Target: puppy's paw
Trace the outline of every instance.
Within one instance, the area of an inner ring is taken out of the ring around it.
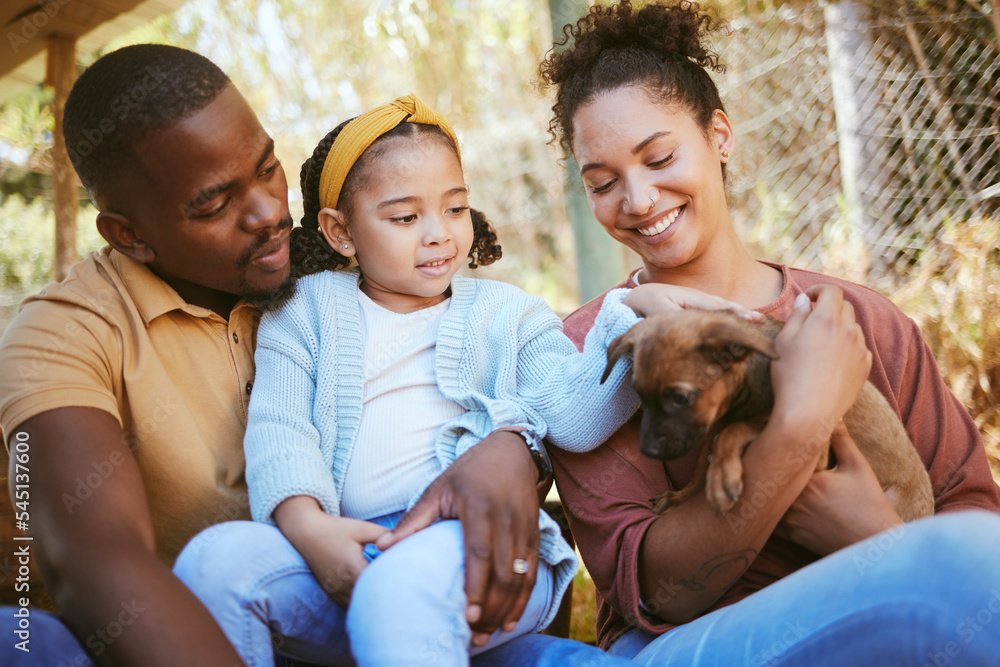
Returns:
[[[709,468],[706,478],[706,493],[708,501],[716,510],[718,514],[723,515],[729,512],[742,495],[743,490],[742,469],[735,470],[731,467],[719,465],[714,465]]]
[[[653,507],[653,512],[662,515],[671,507],[681,503],[682,498],[680,493],[676,491],[667,491],[653,498],[652,497]]]
[[[742,496],[743,490],[742,469],[735,471],[727,471],[723,476],[723,486],[726,493],[731,502],[727,510],[731,508]]]

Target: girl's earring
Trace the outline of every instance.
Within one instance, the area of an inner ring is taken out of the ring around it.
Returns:
[[[727,160],[731,157],[731,155],[729,151],[723,151],[722,153],[722,157]]]
[[[349,247],[349,245],[348,244],[344,244],[343,247],[344,249],[348,249]]]

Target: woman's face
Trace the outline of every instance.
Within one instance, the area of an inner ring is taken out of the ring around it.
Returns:
[[[598,221],[615,239],[637,252],[643,259],[648,272],[686,265],[703,255],[721,229],[731,234],[721,166],[733,148],[733,130],[723,111],[715,111],[708,135],[685,108],[654,101],[644,88],[630,85],[602,94],[578,108],[574,118],[573,152],[580,166],[590,205]]]

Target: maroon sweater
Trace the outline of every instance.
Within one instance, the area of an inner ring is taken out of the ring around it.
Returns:
[[[795,297],[812,285],[825,283],[839,286],[852,306],[874,357],[869,378],[898,413],[931,477],[937,512],[977,508],[1000,511],[1000,490],[991,477],[980,433],[964,407],[944,385],[931,351],[921,337],[918,326],[887,299],[869,288],[815,273],[771,264],[783,272],[783,290],[776,301],[758,310],[784,322],[790,316]],[[691,479],[699,448],[681,459],[664,463],[642,455],[639,450],[640,411],[601,447],[579,455],[550,447],[558,490],[583,559],[598,591],[598,644],[605,649],[633,625],[658,634],[675,626],[641,613],[637,568],[640,546],[647,529],[657,519],[648,500],[668,488],[679,489]],[[792,542],[772,537],[743,577],[705,613],[731,604],[818,559],[814,553]],[[563,321],[566,334],[581,348],[600,308],[603,295],[580,307]],[[631,278],[616,287],[636,287]]]

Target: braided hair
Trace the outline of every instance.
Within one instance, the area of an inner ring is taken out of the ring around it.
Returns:
[[[292,275],[296,278],[326,270],[337,270],[348,266],[351,261],[329,245],[319,229],[318,215],[321,210],[319,188],[321,175],[327,156],[340,132],[353,118],[340,124],[323,138],[302,166],[300,176],[304,213],[299,227],[292,230],[290,242],[290,259]],[[352,193],[365,187],[371,175],[371,167],[386,150],[388,137],[425,135],[445,142],[454,152],[455,146],[443,131],[436,126],[417,123],[402,122],[381,137],[368,148],[351,168],[346,178],[337,203],[337,208],[350,218]],[[469,267],[474,269],[481,265],[489,265],[501,258],[502,252],[495,232],[487,218],[478,210],[470,209],[474,232]]]
[[[697,3],[685,1],[670,5],[661,3],[650,4],[636,10],[629,0],[623,0],[616,5],[608,6],[597,5],[575,23],[562,27],[563,39],[556,45],[563,48],[549,52],[539,69],[543,85],[556,87],[556,100],[549,125],[550,134],[568,153],[572,152],[574,114],[578,109],[599,94],[637,84],[666,104],[678,104],[689,111],[707,134],[710,128],[714,110],[724,110],[717,88],[707,71],[725,72],[717,54],[709,50],[704,43],[708,35],[718,32],[728,33],[728,24],[713,13],[703,11]]]

